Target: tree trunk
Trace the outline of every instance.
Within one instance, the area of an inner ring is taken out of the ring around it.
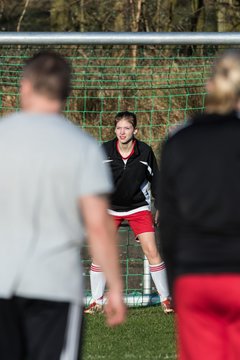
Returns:
[[[80,32],[84,32],[84,0],[80,0],[80,12],[79,16],[80,24]]]
[[[218,31],[217,24],[217,16],[216,5],[216,1],[214,0],[205,0],[204,2],[205,8],[204,13],[205,11],[205,27],[204,29],[205,31],[216,32]]]
[[[191,2],[192,8],[191,29],[191,31],[196,32],[194,31],[199,32],[204,31],[205,17],[205,12],[204,1],[202,0],[192,0],[192,4]]]
[[[142,7],[142,0],[129,0],[130,9],[131,15],[131,32],[138,32],[139,30],[139,24]],[[134,69],[136,68],[137,58],[137,45],[133,45],[131,46],[132,60],[132,68]]]
[[[113,4],[113,9],[115,13],[115,17],[113,27],[114,31],[126,31],[126,21],[124,21],[126,17],[124,16],[124,12],[125,12],[127,7],[125,1],[119,0],[121,1],[115,1],[114,6]]]
[[[55,31],[68,31],[70,27],[69,12],[69,8],[67,2],[64,0],[53,0],[51,9],[50,14],[51,12],[51,28]]]

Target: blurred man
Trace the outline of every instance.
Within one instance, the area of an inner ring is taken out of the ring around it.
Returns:
[[[122,285],[119,268],[114,226],[111,219],[107,213],[108,203],[106,195],[111,191],[111,184],[103,164],[103,156],[96,142],[78,129],[60,114],[70,90],[71,69],[67,62],[56,53],[44,52],[36,55],[28,61],[24,69],[20,91],[22,111],[2,118],[0,125],[0,166],[1,170],[0,183],[0,360],[30,360],[79,359],[83,297],[80,250],[84,235],[86,231],[92,254],[105,271],[109,289],[108,303],[106,307],[108,325],[118,325],[124,320],[125,310],[122,299]]]

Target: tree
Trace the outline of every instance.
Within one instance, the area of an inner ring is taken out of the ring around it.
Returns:
[[[192,10],[191,23],[191,31],[202,31],[204,30],[205,18],[205,12],[204,1],[202,0],[192,0],[191,3]]]
[[[50,13],[51,13],[51,27],[53,31],[66,31],[71,30],[71,26],[69,16],[69,9],[70,5],[64,0],[53,0]]]

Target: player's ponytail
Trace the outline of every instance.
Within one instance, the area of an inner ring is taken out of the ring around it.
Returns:
[[[213,75],[210,79],[207,85],[207,90],[208,92],[206,100],[206,112],[211,113],[225,114],[235,110],[240,99],[240,50],[230,50],[225,52],[216,63],[213,70]]]

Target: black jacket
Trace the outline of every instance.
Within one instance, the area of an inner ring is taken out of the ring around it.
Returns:
[[[163,146],[161,159],[160,174],[160,232],[163,253],[171,284],[175,277],[182,274],[197,273],[221,273],[240,272],[240,120],[235,113],[223,116],[202,114],[196,117],[186,126],[168,139]]]
[[[126,166],[117,150],[116,144],[118,139],[114,139],[103,144],[103,148],[107,156],[106,161],[110,166],[113,178],[115,189],[111,197],[111,209],[115,211],[129,211],[144,206],[149,205],[147,185],[150,181],[151,185],[151,193],[156,200],[157,196],[157,189],[159,177],[159,171],[156,159],[150,146],[138,140],[136,142],[133,155],[128,160]],[[154,206],[158,208],[156,201]]]

